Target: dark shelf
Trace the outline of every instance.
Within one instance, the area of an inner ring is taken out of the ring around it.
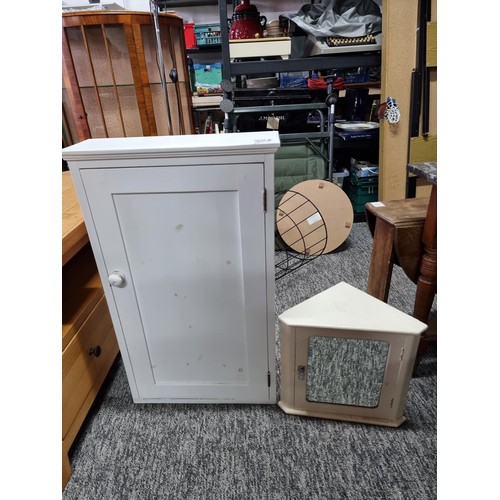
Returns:
[[[226,4],[226,0],[218,0],[219,16],[221,20],[221,48],[223,65],[222,72],[223,79],[230,80],[232,76],[237,76],[264,73],[278,73],[298,71],[324,70],[333,69],[342,69],[367,66],[377,66],[381,64],[381,51],[344,53],[311,57],[304,58],[284,59],[278,59],[259,61],[240,61],[230,62],[229,47],[229,32],[227,23],[223,21],[227,18]]]
[[[358,52],[337,53],[310,57],[285,59],[277,58],[263,60],[259,58],[247,59],[235,59],[231,62],[229,47],[229,32],[228,25],[225,21],[227,17],[227,0],[218,0],[219,16],[221,23],[221,41],[222,77],[224,81],[231,82],[244,75],[251,75],[271,73],[281,73],[301,71],[342,70],[351,68],[381,66],[381,50]],[[283,141],[317,140],[329,143],[331,139],[331,134],[328,130],[328,116],[323,115],[326,105],[319,102],[315,104],[277,105],[272,107],[264,106],[237,107],[230,113],[232,117],[227,120],[228,130],[232,129],[233,118],[246,113],[265,112],[266,108],[272,111],[286,111],[315,108],[321,116],[320,130],[315,132],[283,133],[279,135]],[[329,147],[345,156],[351,150],[362,150],[364,154],[377,149],[379,144],[379,139],[352,141],[346,141],[335,135]],[[225,90],[225,98],[232,99],[231,91]],[[334,159],[333,151],[329,151],[329,157]],[[358,218],[363,220],[365,214],[359,214]]]
[[[161,7],[171,8],[172,7],[190,7],[203,6],[218,5],[218,0],[165,0],[161,1],[158,2]],[[226,4],[231,4],[233,0],[226,0]]]
[[[352,53],[320,56],[291,59],[278,59],[259,61],[243,61],[233,62],[229,64],[229,71],[232,76],[237,76],[253,74],[273,72],[277,73],[299,71],[325,70],[332,69],[338,70],[358,67],[373,66],[377,66],[381,64],[381,51],[365,53]]]
[[[186,49],[187,53],[190,54],[198,54],[212,52],[220,52],[221,50],[221,45],[219,44],[210,44],[212,45],[207,45],[202,47],[192,48]]]
[[[347,150],[351,149],[362,150],[374,149],[378,148],[379,144],[379,138],[370,139],[366,139],[346,141],[340,137],[336,135],[334,138],[334,148],[337,150]]]

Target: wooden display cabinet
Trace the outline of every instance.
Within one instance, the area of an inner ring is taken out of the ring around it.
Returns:
[[[163,86],[158,56],[154,20],[148,12],[108,11],[99,12],[88,11],[67,13],[62,16],[63,117],[65,146],[90,138],[193,134],[194,130],[190,87],[182,19],[174,15],[159,13],[158,20],[166,82]]]

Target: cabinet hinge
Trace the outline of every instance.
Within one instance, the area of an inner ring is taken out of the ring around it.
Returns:
[[[271,387],[271,374],[269,370],[267,373],[267,377],[268,387]]]
[[[264,212],[267,212],[267,190],[268,189],[264,188],[263,193],[263,202]]]

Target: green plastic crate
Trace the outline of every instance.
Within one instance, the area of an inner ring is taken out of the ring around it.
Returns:
[[[212,64],[193,64],[195,75],[195,83],[196,91],[200,93],[221,93],[222,91],[220,85],[222,78],[222,63],[214,63]]]
[[[220,24],[200,24],[194,26],[194,31],[196,42],[197,47],[201,47],[212,46],[221,44],[221,31]]]
[[[364,213],[366,203],[376,201],[378,200],[378,176],[359,178],[355,175],[352,172],[343,184],[343,188],[350,199],[352,203],[354,212],[357,213]]]

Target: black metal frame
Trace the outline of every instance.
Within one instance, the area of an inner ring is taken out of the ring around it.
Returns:
[[[292,189],[275,193],[275,205],[278,204],[275,231],[275,279],[276,281],[305,265],[323,254],[327,244],[328,236],[328,230],[323,221],[307,234],[302,234],[299,225],[306,220],[306,218],[297,222],[291,217],[292,213],[286,213],[282,205],[278,203],[285,194],[290,194],[288,201],[296,196],[304,200],[294,211],[306,204],[310,205],[313,209],[310,214],[319,213],[319,211],[315,204],[301,193],[295,191]],[[293,229],[299,233],[300,237],[293,244],[303,241],[304,252],[300,252],[293,250],[284,241],[278,229],[277,224],[281,219],[287,219],[293,224],[288,231]],[[305,238],[313,233],[320,231],[319,239],[314,241],[312,245],[306,248]],[[310,250],[315,247],[319,248],[311,254]],[[322,235],[320,230],[324,231],[324,235]]]

